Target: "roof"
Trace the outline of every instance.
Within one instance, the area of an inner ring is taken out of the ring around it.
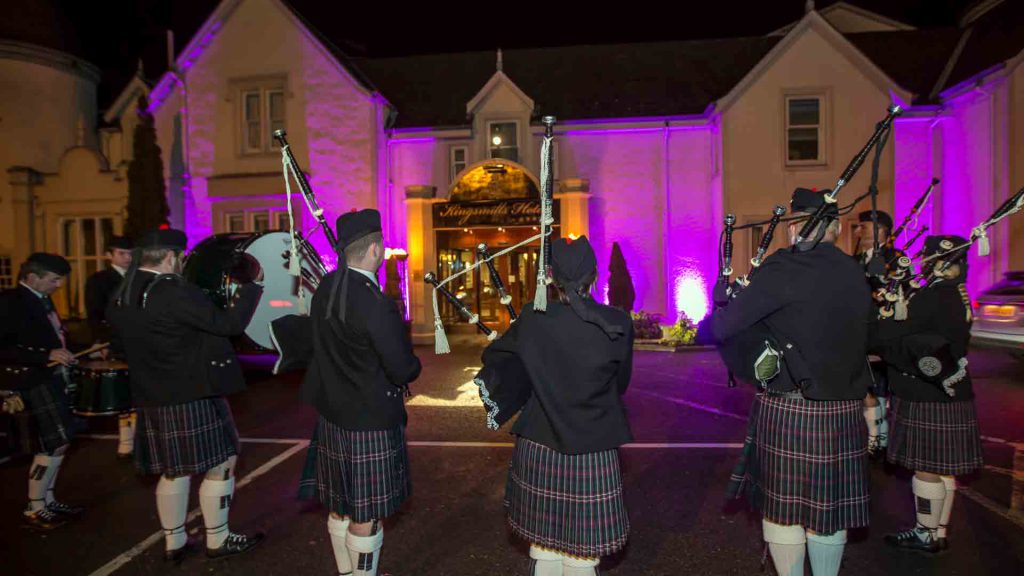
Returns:
[[[952,87],[982,72],[1013,58],[1024,50],[1024,3],[1019,0],[1005,0],[969,25],[971,33],[956,63],[948,80],[942,88]]]
[[[510,50],[503,51],[503,71],[518,87],[535,101],[537,115],[554,111],[565,120],[700,114],[717,99],[724,95],[780,40],[776,36],[735,39],[581,46]],[[350,62],[362,71],[398,111],[396,128],[467,125],[465,106],[496,71],[496,52],[488,51],[393,58],[354,59]]]
[[[939,79],[963,32],[954,27],[938,29],[886,32],[870,32],[846,35],[847,39],[902,87],[916,94],[913,104],[922,104],[929,103],[929,96]]]

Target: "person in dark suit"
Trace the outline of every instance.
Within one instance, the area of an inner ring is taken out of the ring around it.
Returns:
[[[67,261],[59,255],[35,252],[20,266],[18,286],[0,293],[0,388],[5,389],[4,395],[17,394],[25,408],[11,417],[8,439],[14,452],[35,455],[29,471],[28,504],[24,512],[24,520],[31,527],[46,530],[53,529],[82,514],[82,508],[57,501],[54,497],[54,484],[72,437],[72,427],[62,368],[74,363],[73,354],[67,349],[64,328],[49,296],[62,286],[71,269]],[[50,363],[60,364],[61,368],[48,367]]]
[[[743,494],[762,512],[764,535],[779,575],[800,574],[808,554],[815,576],[837,575],[846,542],[847,529],[865,526],[869,523],[869,487],[866,433],[861,404],[870,383],[866,358],[870,322],[876,314],[861,266],[833,244],[841,231],[834,203],[827,207],[826,218],[810,234],[810,240],[779,251],[767,258],[752,281],[726,306],[714,312],[713,330],[723,345],[759,329],[763,337],[749,358],[781,357],[780,371],[774,376],[762,373],[762,389],[753,402],[743,456],[731,479],[730,490],[736,496]],[[824,194],[798,187],[791,201],[792,213],[809,215],[825,202]],[[791,241],[796,242],[798,222],[790,224]],[[748,366],[730,366],[738,375],[750,372]]]
[[[634,331],[629,313],[595,302],[590,293],[597,276],[596,258],[586,236],[574,240],[558,239],[552,243],[553,290],[545,312],[539,313],[529,303],[507,332],[484,351],[484,370],[494,367],[503,372],[503,379],[529,380],[533,390],[511,432],[516,438],[506,489],[508,520],[513,532],[530,543],[531,573],[540,576],[560,574],[581,576],[597,574],[600,559],[625,547],[630,525],[625,509],[618,447],[633,440],[622,398],[631,380]],[[482,398],[487,397],[486,382],[480,382]],[[525,374],[515,377],[517,360]]]
[[[300,496],[307,499],[315,497],[329,510],[328,529],[339,574],[373,576],[377,571],[383,540],[381,521],[395,513],[410,495],[411,484],[405,436],[407,417],[404,401],[408,385],[418,377],[421,369],[397,306],[381,293],[376,275],[384,258],[380,212],[370,209],[343,214],[336,220],[339,267],[324,278],[311,303],[313,356],[302,386],[301,397],[319,412],[301,483]]]
[[[874,227],[873,222],[877,220],[879,252],[887,273],[896,266],[896,260],[905,254],[893,246],[891,235],[894,223],[891,215],[884,211],[877,211],[874,221],[871,210],[859,212],[855,233],[856,242],[854,256],[863,268],[877,306],[886,305],[881,295],[881,289],[885,287],[888,279],[884,276],[872,275],[868,269],[874,254]],[[884,461],[887,447],[889,429],[887,416],[888,398],[889,394],[887,382],[885,363],[877,360],[871,361],[872,373],[872,386],[864,400],[864,416],[868,431],[868,444],[869,456],[876,461]]]
[[[136,434],[135,465],[140,473],[161,475],[156,488],[157,512],[165,534],[165,560],[180,564],[189,546],[185,529],[191,475],[205,475],[198,494],[206,531],[206,556],[219,559],[249,551],[263,539],[263,534],[248,536],[229,531],[228,516],[234,489],[234,475],[239,446],[238,434],[225,396],[245,390],[245,380],[229,337],[243,333],[263,293],[258,279],[241,279],[237,297],[227,309],[218,309],[200,289],[180,276],[187,237],[181,231],[167,229],[150,232],[138,241],[132,265],[106,315],[122,342],[129,365],[133,402],[139,415]]]
[[[915,500],[917,521],[915,527],[886,536],[887,543],[897,548],[933,554],[948,548],[947,529],[956,490],[956,476],[969,474],[983,466],[983,454],[971,380],[966,361],[973,313],[965,285],[967,273],[967,251],[937,257],[930,265],[930,282],[909,300],[907,318],[903,320],[887,319],[879,321],[874,344],[887,366],[893,397],[890,447],[887,455],[888,461],[913,471],[912,490]],[[930,256],[947,252],[966,243],[966,239],[955,236],[930,236],[925,239],[923,255]]]
[[[115,236],[108,241],[105,248],[105,255],[109,261],[109,267],[93,274],[87,279],[85,287],[85,298],[88,323],[94,344],[112,341],[111,327],[105,316],[107,308],[131,264],[132,258],[132,244],[126,237]],[[117,458],[124,460],[131,460],[134,447],[134,435],[136,419],[134,412],[119,414],[119,440],[117,448]],[[106,359],[124,356],[118,349],[108,353],[104,351],[103,355]]]

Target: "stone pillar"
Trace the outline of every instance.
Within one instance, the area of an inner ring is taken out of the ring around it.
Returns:
[[[425,272],[435,271],[437,257],[432,219],[432,206],[441,201],[435,198],[437,187],[426,185],[412,185],[405,188],[406,197],[408,258],[407,263],[407,272],[410,323],[413,343],[420,345],[432,345],[434,340],[433,312],[430,287],[423,282]]]
[[[571,234],[577,237],[589,234],[589,212],[590,184],[588,179],[576,178],[564,179],[559,182],[558,189],[554,196],[560,203],[560,232],[561,237],[567,237]]]
[[[43,176],[38,172],[28,167],[13,167],[8,170],[8,178],[10,193],[5,206],[0,206],[0,210],[6,212],[4,219],[10,222],[10,227],[5,230],[0,238],[0,243],[9,249],[15,274],[20,263],[27,259],[31,252],[46,250],[46,230],[41,227],[42,222],[37,215],[38,211],[36,193],[36,188],[43,184]],[[55,247],[50,247],[50,252],[56,252]]]

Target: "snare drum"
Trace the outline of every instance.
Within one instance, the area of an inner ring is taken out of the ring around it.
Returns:
[[[92,361],[81,363],[78,368],[77,388],[73,399],[72,410],[76,415],[87,416],[115,415],[132,410],[128,365],[118,361]]]
[[[290,234],[281,230],[256,234],[243,234],[231,233],[214,235],[200,242],[188,256],[183,269],[183,276],[203,290],[217,306],[224,308],[231,299],[237,287],[232,281],[229,273],[242,254],[247,255],[259,263],[264,275],[264,291],[255,313],[244,332],[248,340],[266,350],[274,350],[270,331],[270,322],[288,314],[295,314],[299,312],[298,290],[302,281],[308,299],[326,272],[319,255],[311,245],[304,241],[299,243],[299,260],[302,270],[301,279],[291,276],[288,270],[289,255],[292,247]]]

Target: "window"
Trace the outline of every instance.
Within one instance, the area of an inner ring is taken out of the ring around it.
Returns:
[[[786,137],[787,165],[821,164],[825,162],[823,96],[786,96]]]
[[[0,256],[0,290],[12,288],[15,284],[12,263],[12,256]]]
[[[466,146],[455,146],[450,148],[450,178],[449,183],[455,183],[457,175],[467,167],[467,152],[468,150]]]
[[[260,233],[270,231],[286,231],[290,229],[287,210],[265,209],[252,209],[250,210],[238,210],[224,213],[222,231],[230,233]],[[300,215],[297,211],[294,215],[296,227],[301,223]]]
[[[241,109],[241,123],[240,136],[242,144],[241,150],[243,154],[258,154],[272,151],[277,147],[272,135],[274,131],[285,128],[285,101],[283,88],[278,82],[276,85],[247,88],[241,91],[240,105]]]
[[[506,159],[514,162],[518,162],[518,131],[516,122],[495,122],[488,125],[488,135],[489,157],[497,159]]]
[[[84,316],[84,287],[89,276],[105,268],[105,260],[103,249],[106,243],[114,234],[114,217],[76,217],[62,219],[60,227],[61,235],[60,241],[61,253],[71,263],[72,270],[61,295],[54,298],[54,302],[63,303],[61,313],[69,316],[80,317]]]

